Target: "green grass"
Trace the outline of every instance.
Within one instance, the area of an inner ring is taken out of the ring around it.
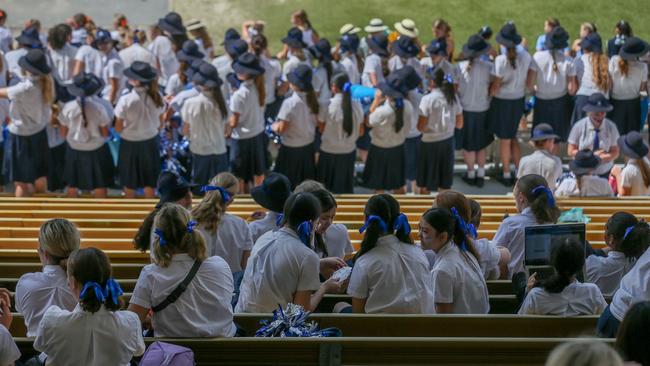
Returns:
[[[436,18],[441,17],[449,21],[453,28],[453,34],[458,50],[470,35],[477,31],[482,25],[487,24],[496,32],[505,21],[514,20],[521,34],[534,46],[535,39],[543,30],[544,19],[551,16],[558,18],[573,38],[577,37],[580,23],[584,21],[596,22],[604,42],[612,37],[614,23],[623,18],[631,23],[635,34],[650,41],[650,23],[646,22],[648,2],[636,0],[592,0],[588,1],[566,0],[397,0],[388,1],[351,0],[174,0],[171,7],[183,15],[184,19],[199,18],[206,22],[216,44],[220,44],[225,29],[232,26],[239,30],[242,21],[246,19],[261,19],[267,22],[266,34],[274,51],[279,49],[280,41],[290,26],[290,14],[301,7],[307,11],[315,29],[322,35],[334,43],[341,25],[351,23],[363,27],[371,17],[380,17],[390,26],[406,16],[416,21],[423,43],[432,40],[431,23]]]

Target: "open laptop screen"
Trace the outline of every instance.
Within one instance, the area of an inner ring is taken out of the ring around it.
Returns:
[[[524,266],[542,266],[550,264],[550,257],[553,243],[558,243],[563,241],[568,238],[574,239],[583,244],[586,252],[585,233],[586,228],[584,223],[578,224],[569,224],[547,225],[533,226],[525,228],[525,245]]]

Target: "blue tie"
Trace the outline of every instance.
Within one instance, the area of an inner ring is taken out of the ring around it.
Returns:
[[[594,128],[595,134],[593,145],[593,150],[594,152],[599,150],[599,130],[598,128]]]

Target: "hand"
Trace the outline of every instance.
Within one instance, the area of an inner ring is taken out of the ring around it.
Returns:
[[[226,138],[230,138],[232,134],[232,129],[229,124],[226,124],[225,127],[224,134]]]
[[[320,274],[325,278],[329,279],[334,272],[343,267],[348,265],[340,258],[336,257],[329,257],[320,259]]]
[[[271,126],[272,131],[276,133],[279,133],[280,125],[280,123],[278,122],[274,122]]]
[[[0,291],[0,322],[5,328],[9,329],[11,325],[13,318],[10,307],[11,303],[11,296],[9,291],[5,288],[1,288]]]
[[[382,102],[386,99],[385,98],[381,90],[380,89],[376,89],[375,94],[374,100],[378,102]]]
[[[536,280],[536,272],[529,277],[527,284],[527,292],[528,292],[533,289],[537,281]]]
[[[321,285],[324,286],[325,292],[326,293],[332,293],[339,294],[344,293],[347,289],[349,282],[349,278],[345,280],[340,282],[332,278],[330,278]]]
[[[263,219],[266,215],[266,213],[262,211],[256,211],[252,213],[250,217],[251,218],[254,220],[258,220]]]

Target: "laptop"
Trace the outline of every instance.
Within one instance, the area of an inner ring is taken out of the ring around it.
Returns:
[[[525,241],[524,266],[528,279],[532,273],[537,273],[536,278],[539,282],[553,275],[555,271],[550,262],[550,258],[554,243],[558,243],[568,238],[574,239],[582,244],[586,255],[586,248],[585,233],[586,227],[584,223],[574,224],[567,224],[545,225],[525,227]],[[584,278],[584,272],[577,276],[581,282]]]

